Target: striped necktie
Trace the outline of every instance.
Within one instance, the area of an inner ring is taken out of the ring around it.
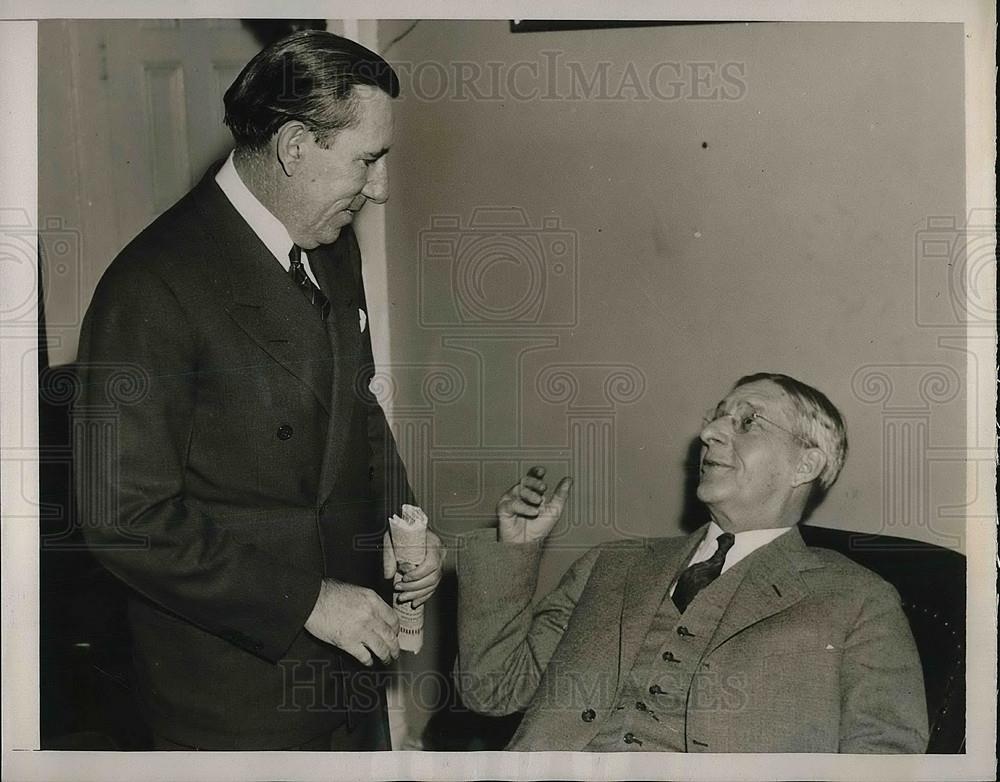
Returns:
[[[312,281],[307,274],[302,261],[302,248],[294,243],[289,253],[290,266],[289,272],[295,284],[303,293],[312,305],[319,308],[322,318],[325,322],[331,312],[331,303],[327,297]]]

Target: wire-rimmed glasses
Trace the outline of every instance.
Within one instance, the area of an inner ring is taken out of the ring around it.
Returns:
[[[785,433],[809,447],[814,447],[814,444],[802,436],[768,418],[746,401],[740,401],[728,411],[721,405],[707,411],[702,420],[702,429],[725,418],[730,420],[733,433],[741,435],[749,434],[760,426],[759,422],[764,422]]]

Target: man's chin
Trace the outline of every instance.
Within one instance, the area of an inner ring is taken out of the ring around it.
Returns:
[[[343,227],[338,227],[326,229],[321,233],[312,237],[308,240],[297,243],[304,249],[308,251],[322,245],[326,245],[334,243],[339,237]]]
[[[325,232],[321,238],[321,244],[332,244],[338,239],[342,231],[342,227],[335,227],[337,228],[332,228]]]
[[[707,480],[703,478],[699,484],[696,491],[696,495],[699,500],[704,503],[718,502],[723,496],[724,492],[720,487],[712,485],[711,480]]]

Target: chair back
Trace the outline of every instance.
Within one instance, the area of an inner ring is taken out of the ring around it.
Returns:
[[[799,528],[807,545],[835,550],[876,573],[894,586],[899,593],[915,639],[923,668],[930,732],[928,754],[962,753],[965,747],[965,706],[966,558],[961,554],[945,548],[904,538],[831,529],[804,524]]]

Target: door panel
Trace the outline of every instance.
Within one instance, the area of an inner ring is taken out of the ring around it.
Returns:
[[[259,46],[237,20],[145,20],[96,23],[91,45],[105,48],[107,65],[106,87],[113,156],[113,171],[120,229],[119,244],[125,242],[190,189],[213,161],[224,156],[231,146],[230,136],[223,124],[222,94]]]
[[[223,124],[222,95],[246,63],[260,48],[238,19],[191,20],[48,20],[39,24],[39,221],[73,237],[73,258],[55,258],[42,234],[50,362],[55,365],[75,359],[80,320],[99,278],[115,255],[140,231],[195,184],[212,162],[225,156],[231,147],[231,136]]]

